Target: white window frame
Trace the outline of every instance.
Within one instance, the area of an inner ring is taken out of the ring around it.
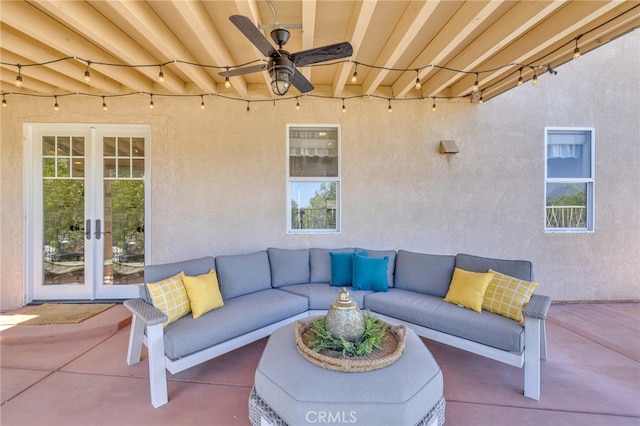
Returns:
[[[341,215],[342,211],[341,190],[341,148],[342,144],[341,135],[341,129],[339,124],[286,124],[286,156],[285,160],[286,166],[286,224],[287,234],[341,234]],[[290,171],[290,137],[292,129],[307,128],[324,128],[322,127],[336,129],[337,133],[338,153],[338,167],[337,176],[313,177],[291,176]],[[291,206],[292,198],[292,193],[291,189],[293,183],[323,183],[327,182],[336,184],[336,207],[335,228],[325,229],[300,229],[292,228],[292,210]]]
[[[543,221],[545,233],[593,233],[595,230],[595,129],[591,127],[545,127],[544,148],[545,177],[544,188],[544,202]],[[582,133],[586,134],[590,141],[590,176],[581,178],[577,177],[555,178],[548,177],[548,160],[549,136],[564,133]],[[547,223],[547,217],[549,206],[547,206],[547,190],[548,184],[586,184],[586,227],[549,227]]]

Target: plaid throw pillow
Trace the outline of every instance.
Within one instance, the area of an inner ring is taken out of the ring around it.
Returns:
[[[174,321],[191,312],[190,302],[185,288],[183,284],[184,272],[180,273],[164,280],[153,283],[148,283],[147,286],[152,302],[153,306],[165,313],[169,318],[167,322],[163,323],[163,327]]]
[[[520,322],[524,322],[523,310],[524,306],[528,303],[532,295],[539,284],[522,280],[491,270],[488,272],[493,272],[494,276],[490,283],[486,291],[482,307],[483,309],[506,317]]]

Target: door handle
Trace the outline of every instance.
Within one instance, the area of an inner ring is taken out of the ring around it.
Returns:
[[[86,220],[85,231],[85,235],[87,240],[90,240],[91,238],[91,220],[89,219]]]
[[[111,232],[101,232],[101,221],[100,219],[96,219],[96,229],[94,233],[97,240],[101,239],[101,235],[111,234],[109,233]]]

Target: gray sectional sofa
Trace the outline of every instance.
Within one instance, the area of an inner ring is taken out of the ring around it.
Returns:
[[[145,286],[141,286],[141,298],[124,301],[125,305],[133,314],[127,359],[129,366],[139,362],[143,343],[148,349],[152,406],[157,407],[168,402],[166,370],[174,374],[269,335],[276,329],[295,320],[326,313],[342,287],[331,285],[331,252],[350,252],[366,250],[369,257],[388,258],[386,291],[352,290],[352,296],[360,307],[391,323],[405,324],[421,336],[524,369],[524,395],[537,400],[540,394],[540,359],[546,359],[545,319],[551,302],[550,297],[534,294],[525,308],[523,323],[486,311],[479,313],[444,301],[455,268],[484,273],[490,269],[527,281],[533,278],[531,263],[527,261],[484,258],[465,254],[451,255],[433,255],[400,250],[379,251],[356,248],[327,249],[323,248],[295,249],[271,248],[254,253],[202,258],[145,267],[145,283],[161,281],[182,271],[187,275],[201,275],[215,268],[224,305],[195,319],[187,315],[162,327],[168,317],[152,305]]]

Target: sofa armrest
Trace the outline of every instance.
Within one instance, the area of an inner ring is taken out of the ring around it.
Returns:
[[[537,319],[546,320],[546,319],[551,302],[551,298],[547,296],[533,294],[529,302],[524,308],[523,313],[525,317],[535,318]]]
[[[147,326],[160,324],[168,320],[168,316],[161,311],[139,297],[138,299],[125,300],[123,304],[128,309],[136,316]]]

